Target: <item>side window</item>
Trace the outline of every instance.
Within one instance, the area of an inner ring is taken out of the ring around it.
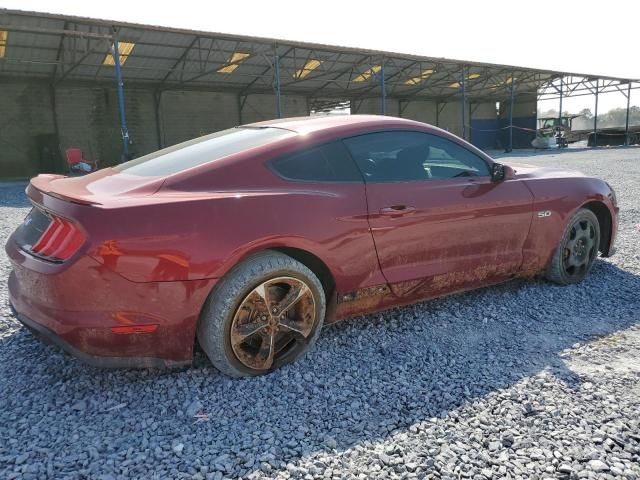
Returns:
[[[423,164],[430,178],[436,178],[441,179],[465,176],[490,176],[489,168],[486,162],[474,153],[460,145],[443,137],[435,135],[428,135],[431,137],[430,144],[429,155]]]
[[[271,161],[271,166],[278,174],[286,179],[292,180],[316,182],[362,182],[362,177],[344,145],[340,142],[334,142],[283,156]]]
[[[488,164],[481,158],[458,144],[440,136],[420,132],[398,131],[367,134],[347,139],[344,142],[368,182],[384,182],[441,179],[468,176],[489,176]]]

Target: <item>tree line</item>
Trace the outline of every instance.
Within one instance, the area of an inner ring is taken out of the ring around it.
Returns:
[[[606,128],[625,127],[626,117],[626,108],[614,108],[605,113],[598,113],[598,128]],[[578,112],[580,116],[573,119],[572,126],[572,130],[588,130],[593,128],[594,120],[594,115],[590,108],[586,108]],[[629,125],[640,125],[640,106],[631,106],[629,110]],[[538,113],[538,118],[551,117],[558,117],[558,110],[551,109],[546,111]],[[565,110],[564,115],[566,116],[571,115]]]

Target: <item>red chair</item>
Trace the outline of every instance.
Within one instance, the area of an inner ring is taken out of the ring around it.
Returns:
[[[75,148],[68,148],[66,151],[66,156],[67,164],[71,173],[89,173],[97,170],[97,161],[88,160],[83,158],[83,154],[81,149]]]

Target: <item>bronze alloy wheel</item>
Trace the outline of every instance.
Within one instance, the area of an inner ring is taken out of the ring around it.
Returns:
[[[283,276],[270,279],[258,285],[242,300],[234,315],[230,330],[230,342],[234,355],[244,366],[257,371],[267,371],[286,357],[305,349],[310,339],[316,319],[316,302],[311,288],[303,281],[296,278]]]

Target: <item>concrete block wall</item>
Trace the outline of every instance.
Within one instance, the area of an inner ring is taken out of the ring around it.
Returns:
[[[102,166],[114,165],[120,160],[122,149],[117,97],[115,89],[109,86],[75,86],[65,85],[54,88],[43,82],[4,82],[0,87],[0,178],[29,177],[43,171],[41,157],[43,138],[53,143],[52,150],[58,150],[62,157],[67,147],[81,148],[87,158],[97,159]],[[135,157],[193,138],[237,125],[276,118],[275,94],[251,94],[243,100],[237,93],[194,91],[165,91],[158,98],[154,90],[125,85],[125,100],[127,120],[131,139],[130,152]],[[386,113],[391,116],[400,116],[436,125],[457,135],[462,134],[460,102],[441,103],[430,101],[412,101],[407,103],[387,98]],[[282,95],[281,100],[283,116],[306,116],[310,110],[306,96]],[[364,100],[352,102],[352,113],[380,114],[380,97],[372,97]],[[526,99],[514,103],[514,118],[531,118],[536,112],[536,101]],[[466,107],[466,124],[470,126],[470,118],[489,118],[495,114],[495,103],[477,105],[473,114]],[[501,123],[508,114],[508,103],[503,102],[500,117]],[[61,161],[57,169],[65,168]],[[467,139],[471,135],[467,128]]]
[[[496,106],[496,102],[471,103],[470,114],[471,118],[470,123],[470,141],[475,145],[483,149],[492,149],[501,148],[503,132],[500,128],[501,126]]]
[[[65,149],[71,147],[81,148],[86,158],[96,159],[101,166],[114,165],[120,161],[122,150],[117,94],[115,88],[96,86],[61,86],[54,88],[45,82],[14,83],[2,83],[0,97],[0,178],[20,178],[33,176],[44,171],[40,164],[40,136],[45,135],[54,140],[55,148],[63,159]],[[125,86],[125,109],[131,142],[129,148],[132,155],[138,157],[165,147],[216,131],[247,123],[276,118],[275,94],[248,95],[241,113],[239,96],[233,93],[194,91],[164,91],[157,98],[154,90]],[[308,112],[307,98],[301,96],[283,95],[281,99],[283,116],[306,116]],[[62,159],[57,168],[48,171],[65,171]]]
[[[242,107],[240,123],[245,124],[263,121],[272,119],[276,117],[276,96],[273,94],[254,94],[246,96]],[[309,114],[309,108],[307,98],[303,96],[289,95],[281,95],[281,108],[283,117],[306,116]]]
[[[513,115],[514,118],[537,116],[537,100],[529,100],[519,101],[516,97],[516,101],[514,102]],[[500,103],[500,117],[507,119],[509,116],[509,102],[505,101]]]
[[[377,115],[381,114],[381,99],[378,97],[373,97],[360,100],[351,100],[351,114],[373,114]],[[399,100],[387,98],[385,102],[386,115],[391,116],[399,116],[399,109],[400,111]]]
[[[51,106],[49,89],[46,85],[27,83],[1,83],[0,88],[0,178],[15,178],[35,175],[38,170],[38,159],[37,136],[55,133],[54,119]]]
[[[462,135],[461,105],[459,100],[453,100],[449,102],[442,102],[417,100],[408,102],[403,105],[403,109],[401,117],[431,124],[457,135]],[[468,102],[465,111],[466,124],[469,125],[470,112]]]
[[[189,91],[167,91],[161,94],[160,107],[160,130],[162,138],[162,146],[169,146],[217,131],[239,125],[239,105],[237,95],[232,93]]]
[[[496,106],[496,102],[484,102],[482,103],[475,103],[470,105],[470,114],[472,119],[497,119],[498,117]]]
[[[411,101],[407,102],[402,102],[403,109],[400,116],[404,118],[415,120],[433,125],[437,125],[438,120],[437,109],[437,102],[433,101]]]
[[[97,159],[100,165],[113,165],[120,160],[122,149],[117,93],[115,89],[104,88],[72,87],[65,86],[55,89],[55,101],[60,143],[62,151],[71,146],[82,149],[86,158]],[[125,111],[130,137],[132,141],[129,147],[132,155],[137,157],[158,149],[158,132],[156,120],[154,95],[152,91],[141,89],[127,89],[125,93]]]
[[[146,89],[129,89],[125,93],[125,109],[127,124],[132,142],[130,146],[130,152],[136,157],[152,152],[158,149],[160,145],[159,131],[156,119],[156,108],[154,91]],[[121,154],[121,138],[119,126],[119,113],[117,107],[117,94],[115,90],[108,90],[109,108],[109,128],[111,133],[110,146],[116,150],[114,158],[119,158]],[[111,141],[114,136],[118,138],[116,142]]]
[[[461,105],[460,101],[450,101],[452,102],[441,103],[440,106],[441,110],[438,116],[438,126],[441,128],[459,136],[463,135]],[[465,124],[469,126],[470,112],[468,102],[465,109]],[[467,128],[467,132],[466,138],[469,139],[469,132]]]
[[[59,140],[62,152],[67,148],[71,147],[80,148],[86,158],[97,160],[100,165],[108,165],[117,162],[121,153],[120,132],[118,126],[118,120],[113,120],[112,110],[117,107],[113,103],[108,90],[101,88],[75,88],[65,87],[56,89],[55,96],[56,113],[59,131]]]

